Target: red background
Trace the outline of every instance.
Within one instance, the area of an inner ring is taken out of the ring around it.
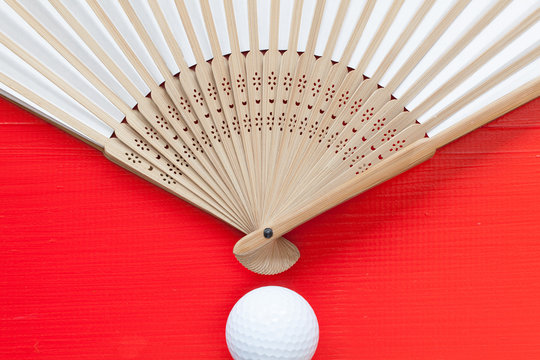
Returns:
[[[284,274],[268,277],[252,274],[237,263],[230,251],[240,233],[104,159],[101,153],[7,102],[0,99],[0,359],[229,359],[224,337],[225,322],[230,309],[245,292],[263,285],[283,285],[300,293],[312,304],[320,323],[320,345],[314,359],[540,359],[540,98],[442,149],[432,160],[322,215],[288,234],[303,254],[298,264]]]

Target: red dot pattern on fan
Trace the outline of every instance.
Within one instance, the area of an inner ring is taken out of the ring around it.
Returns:
[[[233,132],[237,134],[238,135],[240,135],[240,125],[237,116],[233,116],[233,122],[232,124],[233,128]]]
[[[332,84],[332,85],[328,87],[325,93],[324,103],[329,103],[333,98],[335,94],[336,90],[335,89],[335,84]]]
[[[201,143],[194,138],[191,138],[192,142],[192,148],[196,150],[198,152],[202,154],[204,154],[204,151],[201,145]],[[210,147],[211,147],[211,145],[207,137],[205,132],[203,130],[200,137],[202,143]]]
[[[218,140],[216,141],[221,142],[221,137],[220,139],[219,134],[215,126],[213,125],[211,125],[211,132],[210,132],[214,140]]]
[[[161,128],[167,130],[169,130],[169,123],[161,116],[156,115],[155,117],[156,119],[156,125]]]
[[[182,174],[177,167],[169,163],[167,163],[167,168],[168,172],[169,172],[175,175],[182,175]]]
[[[245,80],[241,74],[238,74],[236,81],[236,86],[239,88],[240,92],[244,93],[245,91],[246,85]]]
[[[189,159],[191,159],[196,160],[196,159],[192,151],[189,147],[184,144],[182,146],[183,151],[181,152],[184,154],[183,156]],[[178,154],[174,153],[175,157],[177,157]],[[186,162],[185,164],[186,168],[188,165]]]
[[[277,123],[275,124],[279,131],[283,131],[283,126],[285,122],[285,112],[281,112],[281,115],[277,117]]]
[[[348,90],[343,93],[342,92],[338,98],[338,108],[340,108],[346,104],[349,100],[350,99],[349,95],[349,91]],[[334,118],[336,115],[337,114],[333,114]]]
[[[204,104],[203,97],[201,92],[195,89],[193,89],[193,99],[195,102],[197,104],[201,106]],[[215,101],[215,96],[214,99]]]
[[[404,147],[406,140],[398,140],[398,141],[393,144],[392,143],[392,148],[388,151],[392,152],[392,151],[396,152]]]
[[[255,104],[260,107],[260,93],[262,90],[262,81],[261,77],[257,71],[256,70],[251,78],[251,85],[254,93],[256,97],[255,98]],[[253,126],[256,130],[261,131],[262,129],[262,120],[261,113],[259,110],[255,115],[252,120],[253,122]]]
[[[148,144],[141,139],[135,139],[134,141],[136,145],[136,147],[141,149],[143,151],[150,151]]]
[[[228,97],[231,93],[231,88],[230,83],[225,76],[222,80],[221,85],[222,89]],[[211,83],[209,83],[209,88],[211,85],[214,92],[214,100],[216,100],[217,94],[217,93]]]
[[[271,132],[273,124],[274,119],[273,112],[269,112],[269,116],[268,114],[267,119],[266,125]]]
[[[152,139],[159,140],[158,134],[157,133],[153,128],[146,126],[144,128],[147,136]]]
[[[350,107],[351,111],[350,110],[350,115],[353,115],[359,111],[362,105],[362,99],[357,99],[359,100],[354,101],[352,106]]]
[[[180,96],[178,100],[180,105],[184,111],[186,111],[189,113],[191,113],[191,105],[184,97]]]
[[[362,116],[361,122],[363,123],[369,121],[373,115],[374,108],[372,106],[371,108],[364,110]]]
[[[128,162],[132,162],[134,164],[141,164],[142,162],[139,156],[137,155],[132,152],[125,152],[125,156],[126,156]]]
[[[321,86],[322,88],[321,79],[317,79],[313,84],[312,88],[311,89],[311,95],[312,97],[316,97],[320,92]]]
[[[293,81],[293,77],[292,77],[290,72],[289,72],[284,76],[283,81],[283,82],[284,89],[287,93],[289,90],[292,86]]]
[[[250,133],[252,128],[252,121],[250,121],[248,102],[247,96],[248,96],[246,88],[246,80],[242,74],[237,74],[235,84],[237,91],[236,95],[240,98],[235,102],[239,105],[238,110],[238,114],[241,119],[241,124],[243,129],[248,133]],[[240,131],[236,132],[240,135]]]
[[[274,72],[273,70],[267,78],[267,85],[269,86],[269,90],[272,91],[274,91],[277,85],[277,77]]]
[[[177,185],[177,183],[174,179],[174,178],[169,175],[164,173],[160,173],[160,177],[161,177],[163,182],[169,185]]]
[[[260,89],[262,85],[261,78],[258,73],[259,72],[255,72],[253,77],[252,78],[252,86],[255,92],[258,92]]]

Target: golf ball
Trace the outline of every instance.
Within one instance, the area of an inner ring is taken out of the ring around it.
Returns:
[[[228,348],[234,360],[246,360],[250,359],[263,360],[269,359],[300,360],[308,360],[313,357],[318,343],[319,331],[316,315],[307,301],[301,296],[295,292],[286,288],[275,286],[257,288],[243,296],[235,305],[229,315],[226,326],[226,339]]]

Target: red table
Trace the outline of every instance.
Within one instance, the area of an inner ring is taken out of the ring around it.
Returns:
[[[224,336],[227,314],[238,298],[251,289],[266,285],[283,285],[300,293],[312,304],[320,322],[320,344],[315,359],[540,359],[540,99],[530,103],[441,150],[432,160],[322,215],[287,235],[303,253],[299,263],[284,274],[268,277],[253,274],[241,267],[232,255],[232,246],[241,234],[217,220],[107,161],[99,152],[7,102],[0,100],[0,359],[229,359]]]

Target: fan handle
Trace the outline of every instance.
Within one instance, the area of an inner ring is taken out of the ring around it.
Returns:
[[[417,165],[433,156],[436,150],[428,138],[423,138],[370,169],[360,179],[354,178],[344,183],[314,202],[275,220],[264,227],[246,235],[235,244],[233,252],[240,263],[250,270],[260,274],[270,275],[282,272],[290,268],[299,259],[299,251],[293,244],[280,237],[284,234],[312,218],[369,189]]]

